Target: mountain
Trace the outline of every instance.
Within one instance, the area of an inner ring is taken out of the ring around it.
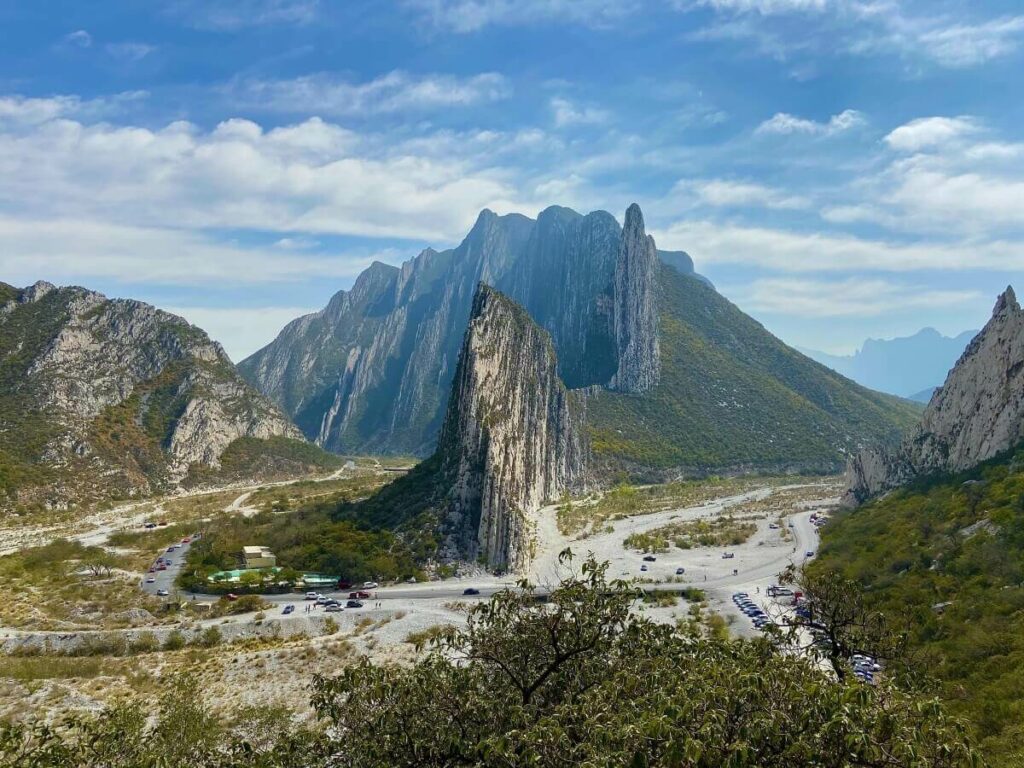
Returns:
[[[323,311],[292,321],[271,344],[241,363],[238,369],[253,385],[283,407],[309,438],[332,451],[431,454],[437,444],[476,285],[483,281],[519,304],[552,337],[561,380],[587,400],[587,423],[596,463],[654,477],[724,470],[837,469],[860,443],[897,439],[901,429],[911,424],[917,413],[911,404],[862,388],[785,346],[694,274],[691,260],[681,252],[661,252],[645,233],[642,212],[634,204],[626,213],[624,227],[603,210],[585,216],[560,206],[544,210],[535,221],[519,215],[498,216],[485,210],[460,246],[440,252],[429,249],[397,268],[375,263],[348,290],[337,293]]]
[[[924,328],[912,336],[889,339],[868,339],[858,351],[848,356],[838,356],[812,350],[802,349],[804,353],[821,363],[869,388],[925,402],[930,398],[930,393],[945,377],[976,331],[967,331],[951,338],[942,335],[933,328]],[[928,397],[923,397],[923,392],[929,392]]]
[[[929,402],[940,387],[928,387],[921,391],[910,395],[907,399],[925,404]]]
[[[221,474],[256,473],[325,461],[277,407],[241,380],[223,349],[187,321],[137,301],[113,300],[79,287],[58,288],[41,281],[23,290],[0,283],[0,495],[6,508],[38,504],[56,508],[112,496],[136,495],[209,479]]]
[[[484,561],[493,570],[521,569],[531,558],[531,518],[546,500],[558,498],[565,490],[581,491],[586,483],[588,447],[579,401],[568,392],[558,375],[557,359],[550,336],[535,324],[522,307],[483,283],[476,292],[437,452],[440,460],[440,482],[447,496],[444,506],[448,531],[446,553],[456,559]]]
[[[849,465],[848,501],[857,502],[903,484],[918,476],[939,472],[955,472],[967,470],[1016,446],[1024,437],[1024,313],[1009,286],[997,301],[990,320],[971,342],[925,410],[917,429],[896,448],[869,448],[858,454]]]

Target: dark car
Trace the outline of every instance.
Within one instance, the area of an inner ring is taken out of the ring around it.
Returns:
[[[363,607],[363,603],[358,600],[351,599],[347,601],[346,606],[348,608],[359,608]]]
[[[685,572],[685,568],[681,567],[679,567],[675,570],[676,575],[683,575]]]
[[[480,590],[475,588],[470,587],[463,590],[463,595],[480,595]]]
[[[290,614],[294,611],[295,607],[295,606],[290,604],[285,606],[283,610],[283,614]]]
[[[657,558],[653,555],[649,554],[645,556],[644,555],[643,560],[647,562],[655,562]]]

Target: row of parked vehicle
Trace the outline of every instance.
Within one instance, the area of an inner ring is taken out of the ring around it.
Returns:
[[[318,606],[322,606],[326,612],[339,612],[345,608],[355,609],[363,607],[362,599],[369,598],[370,594],[360,591],[351,593],[348,600],[342,606],[342,600],[330,597],[314,592],[310,592],[306,593],[306,600],[315,601],[314,604]],[[295,609],[295,605],[289,604],[284,607],[283,612],[285,615],[293,613]]]
[[[755,628],[760,630],[773,622],[762,609],[749,597],[748,593],[742,592],[737,592],[732,597],[733,601],[741,611],[751,619]]]

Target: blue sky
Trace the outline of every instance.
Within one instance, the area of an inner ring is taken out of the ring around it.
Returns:
[[[270,340],[288,319],[321,306],[375,258],[397,264],[425,248],[457,244],[482,208],[533,215],[551,203],[621,214],[632,200],[640,203],[660,248],[684,249],[727,296],[791,344],[837,352],[853,350],[864,338],[906,335],[928,324],[949,335],[984,323],[996,296],[1024,268],[1024,10],[1018,1],[796,0],[223,0],[0,2],[0,280],[22,285],[41,279],[142,299],[181,313],[222,341],[236,360]]]

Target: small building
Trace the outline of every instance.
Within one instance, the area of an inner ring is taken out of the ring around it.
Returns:
[[[243,547],[242,555],[243,565],[244,569],[268,568],[272,568],[276,566],[276,557],[270,549],[266,547],[253,545]]]

